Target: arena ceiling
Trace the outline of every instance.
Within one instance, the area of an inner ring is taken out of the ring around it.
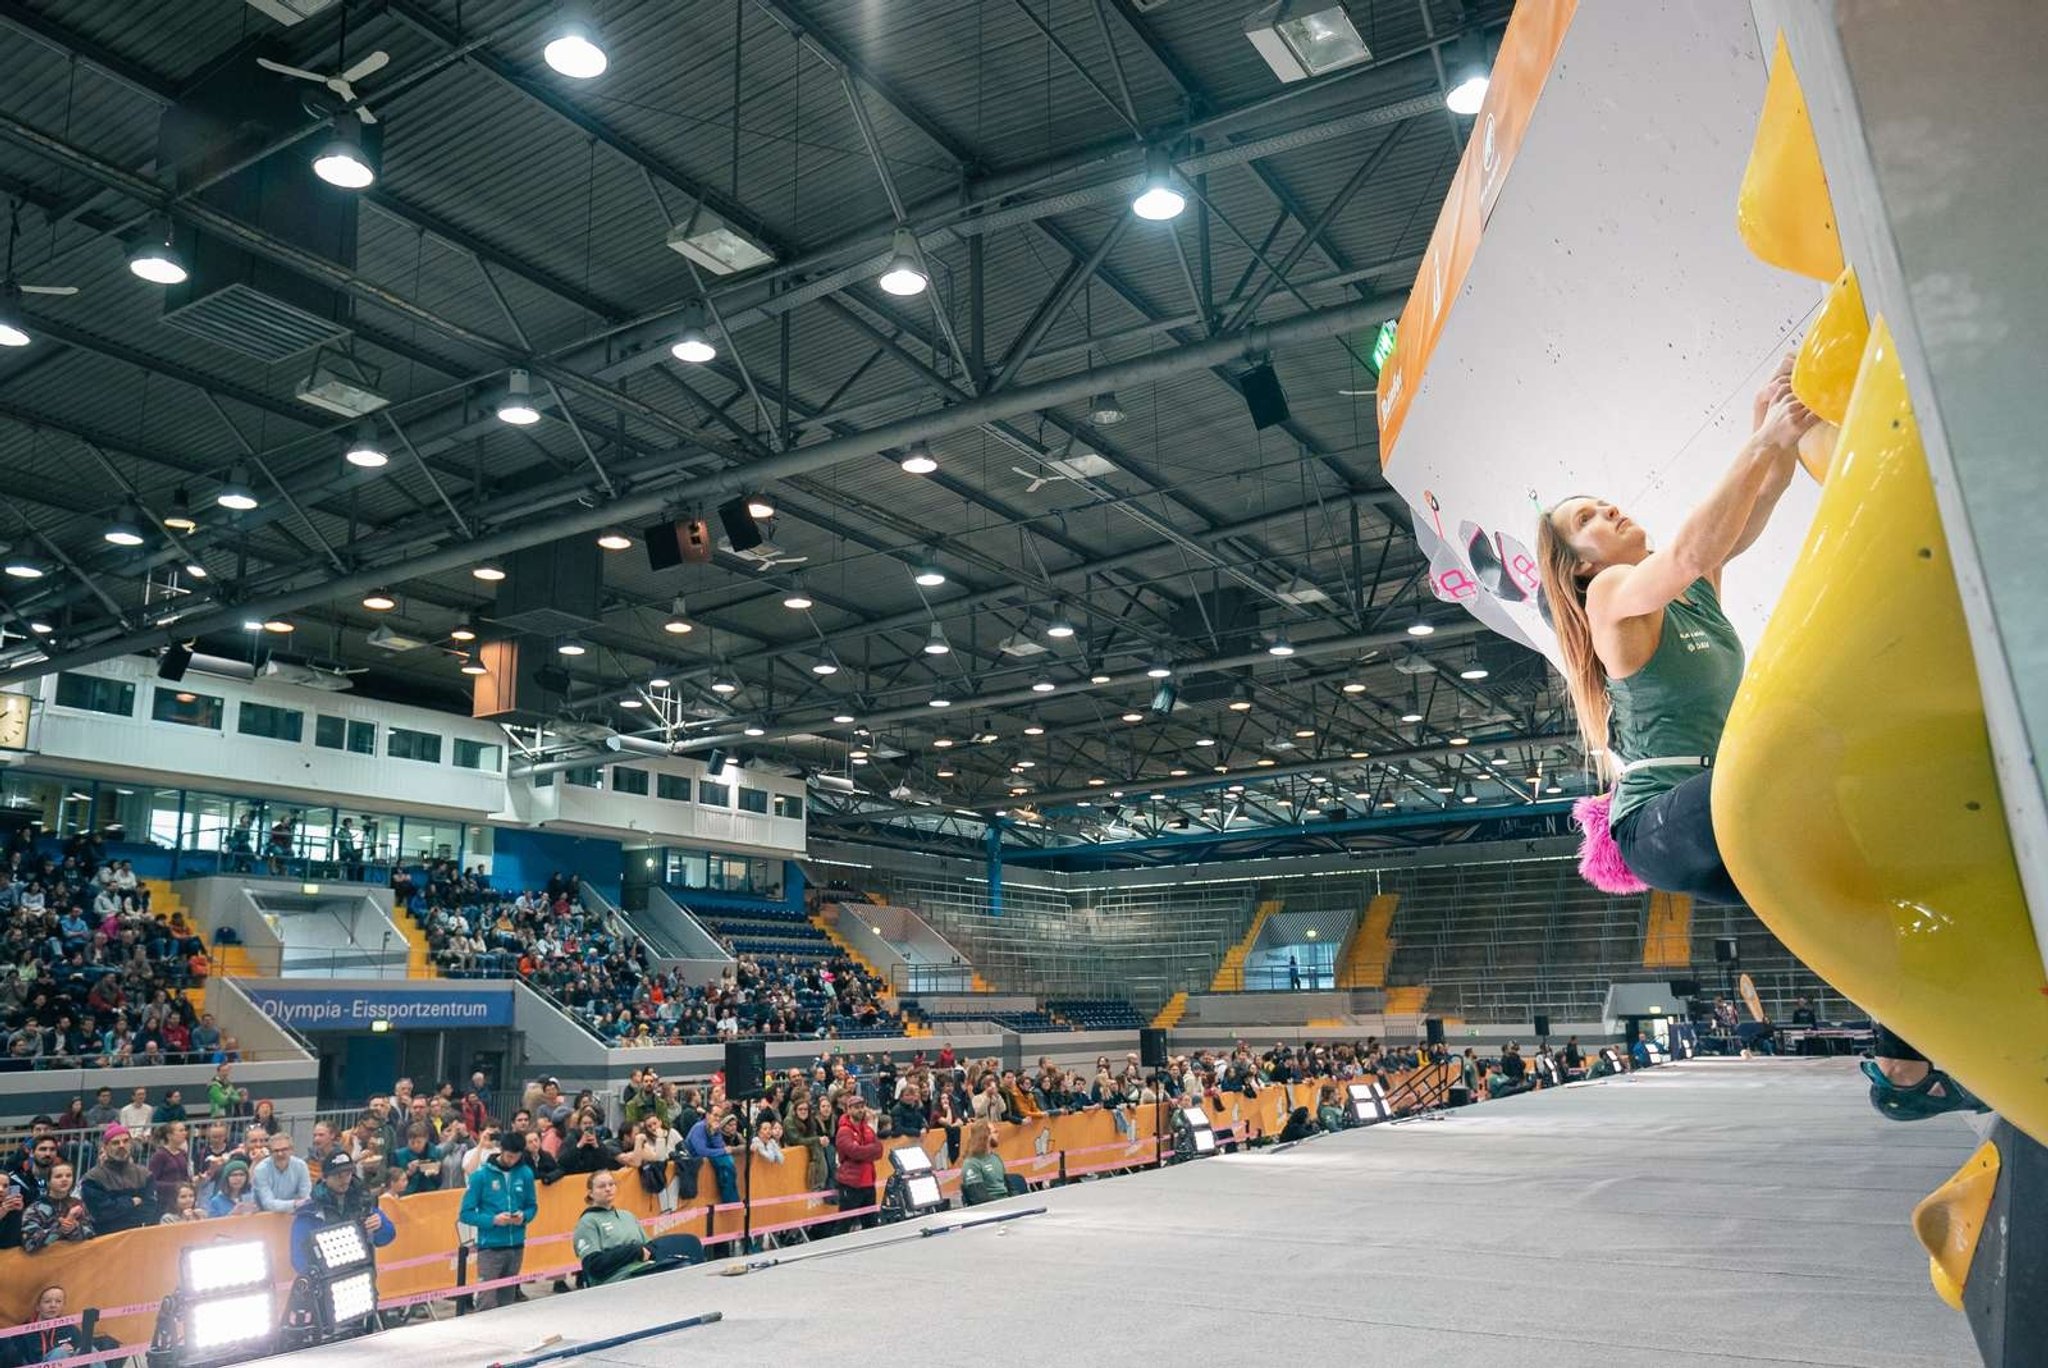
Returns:
[[[0,584],[0,681],[189,640],[210,655],[348,670],[357,690],[468,710],[460,623],[492,635],[504,587],[472,572],[525,546],[622,529],[631,543],[602,557],[602,598],[553,712],[575,726],[519,729],[523,765],[586,762],[605,733],[690,750],[737,749],[817,775],[813,821],[849,835],[963,839],[1000,808],[1025,843],[1509,808],[1542,811],[1576,776],[1560,699],[1540,659],[1489,640],[1429,593],[1403,501],[1380,479],[1367,352],[1409,286],[1470,124],[1443,104],[1457,61],[1498,38],[1505,0],[1348,0],[1371,60],[1283,85],[1244,34],[1252,0],[615,0],[594,7],[609,69],[574,81],[542,60],[562,7],[553,0],[185,0],[0,0],[0,193],[14,204],[13,279],[78,291],[18,297],[27,346],[0,348],[0,541],[44,573]],[[238,190],[251,168],[303,166],[363,106],[375,113],[381,163],[368,189],[308,193],[306,214]],[[773,505],[765,550],[652,570],[640,529],[751,493]],[[203,308],[130,272],[137,242],[164,235],[189,258],[209,253],[245,279]],[[1131,212],[1152,149],[1172,163],[1188,208],[1164,223]],[[360,424],[299,397],[318,367],[384,402]],[[668,245],[724,225],[759,264],[722,275]],[[1290,416],[1256,429],[1244,374],[1269,359]],[[350,106],[256,58],[325,73],[365,63]],[[931,281],[922,295],[891,295],[876,280],[906,246]],[[538,423],[497,417],[515,371],[529,376]],[[669,350],[691,328],[718,349],[701,364]],[[374,470],[343,459],[363,439],[389,457]],[[242,481],[255,507],[216,503]]]

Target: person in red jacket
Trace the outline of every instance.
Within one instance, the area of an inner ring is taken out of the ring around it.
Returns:
[[[837,1181],[840,1210],[850,1212],[875,1206],[876,1162],[882,1157],[884,1149],[870,1120],[865,1100],[856,1092],[851,1094],[835,1134],[834,1142],[838,1157]],[[871,1210],[862,1215],[849,1217],[840,1227],[841,1233],[857,1228],[873,1228],[877,1223],[877,1213]]]

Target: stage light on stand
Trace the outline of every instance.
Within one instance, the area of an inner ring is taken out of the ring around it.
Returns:
[[[377,1309],[374,1256],[360,1224],[346,1219],[314,1230],[311,1244],[313,1259],[304,1276],[311,1292],[313,1316],[323,1336],[333,1336],[337,1331],[354,1327],[365,1321]]]
[[[1199,1106],[1176,1108],[1181,1124],[1174,1127],[1174,1159],[1180,1161],[1212,1155],[1217,1152],[1218,1146],[1212,1123],[1205,1109]]]
[[[1356,1125],[1367,1125],[1389,1120],[1391,1113],[1383,1086],[1377,1083],[1354,1082],[1347,1084],[1349,1119]]]
[[[910,1144],[888,1151],[892,1172],[885,1186],[883,1201],[883,1220],[894,1221],[945,1208],[946,1204],[933,1161],[920,1145]]]
[[[150,1363],[188,1368],[263,1356],[275,1345],[278,1318],[273,1296],[268,1244],[262,1240],[218,1240],[186,1247],[180,1252],[178,1288],[161,1302],[148,1355]]]

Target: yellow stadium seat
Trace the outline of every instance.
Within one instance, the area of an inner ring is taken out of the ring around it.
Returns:
[[[2001,806],[1969,638],[1914,414],[1887,326],[1874,323],[1821,502],[1798,562],[1761,639],[1726,725],[1713,792],[1714,825],[1726,863],[1749,902],[1795,956],[1958,1078],[2036,1140],[2048,1134],[2048,992]]]
[[[1774,50],[1762,111],[1738,200],[1738,230],[1751,251],[1766,263],[1823,281],[1832,281],[1843,272],[1844,262],[1834,211],[1805,100],[1782,33]]]

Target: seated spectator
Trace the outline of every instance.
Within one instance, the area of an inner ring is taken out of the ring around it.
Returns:
[[[54,1165],[48,1182],[41,1196],[28,1206],[22,1218],[23,1249],[32,1255],[54,1242],[80,1242],[92,1238],[95,1232],[90,1212],[75,1191],[74,1171],[70,1163],[59,1161]]]
[[[965,1205],[973,1206],[1008,1196],[1008,1179],[1002,1159],[992,1148],[992,1127],[985,1121],[974,1121],[967,1126],[964,1136],[964,1155],[961,1165],[961,1195]]]
[[[208,1214],[198,1206],[196,1185],[189,1181],[175,1184],[168,1208],[159,1218],[159,1225],[175,1225],[208,1219]]]
[[[245,1159],[236,1158],[228,1160],[212,1185],[205,1204],[206,1215],[211,1218],[251,1214],[261,1210],[252,1191],[250,1166]]]
[[[121,1347],[118,1340],[97,1332],[98,1309],[88,1307],[76,1324],[53,1326],[0,1340],[0,1368],[23,1368],[27,1365],[58,1360]],[[24,1324],[61,1320],[68,1315],[68,1299],[64,1287],[52,1284],[39,1290]]]
[[[649,1241],[636,1217],[617,1208],[618,1178],[612,1171],[602,1170],[591,1173],[586,1182],[587,1205],[571,1234],[572,1248],[578,1257],[586,1285],[599,1285],[698,1261],[702,1252],[702,1242],[690,1235],[672,1235]]]
[[[91,1213],[93,1224],[99,1233],[104,1234],[155,1224],[160,1213],[156,1183],[148,1167],[133,1160],[131,1135],[125,1127],[117,1124],[103,1132],[99,1162],[87,1172],[81,1184],[81,1195]]]

